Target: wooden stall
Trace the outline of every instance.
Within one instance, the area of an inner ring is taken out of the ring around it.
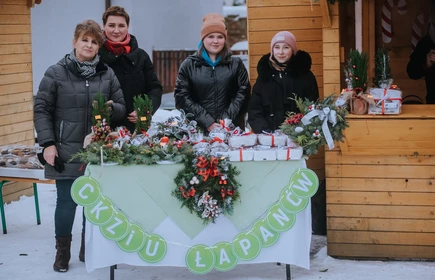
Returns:
[[[325,159],[321,155],[310,159],[310,167],[320,174],[325,170],[326,186],[328,255],[345,258],[393,259],[435,259],[435,253],[435,166],[433,142],[435,135],[435,105],[404,105],[402,114],[393,116],[350,115],[348,119],[350,127],[345,131],[346,141],[331,151],[325,151]],[[270,39],[278,30],[289,30],[295,34],[299,48],[307,50],[313,58],[312,70],[317,78],[323,96],[339,92],[345,87],[343,69],[350,49],[355,49],[357,40],[361,43],[361,50],[368,53],[370,85],[374,74],[374,56],[377,48],[384,46],[388,49],[393,77],[405,96],[416,95],[424,99],[426,92],[424,80],[412,80],[407,77],[406,68],[412,49],[412,41],[426,34],[431,0],[402,1],[368,0],[353,2],[344,1],[332,5],[326,0],[313,1],[307,0],[248,0],[248,34],[251,83],[255,82],[257,75],[255,67],[260,56],[268,52]],[[391,13],[391,40],[385,44],[382,35],[382,9],[386,2],[392,2]],[[421,33],[415,32],[417,26],[421,27]],[[361,31],[359,36],[356,31],[357,24]]]
[[[435,190],[433,186],[435,175],[435,167],[433,141],[435,134],[435,105],[404,105],[402,114],[391,116],[350,115],[348,119],[350,127],[345,131],[346,141],[335,150],[326,152],[327,210],[328,254],[336,257],[382,259],[435,259]],[[388,1],[368,0],[361,4],[362,20],[362,50],[369,54],[370,61],[369,76],[374,77],[374,55],[377,48],[385,46],[388,50],[394,83],[402,89],[403,96],[416,95],[424,100],[426,93],[424,80],[412,80],[407,77],[406,68],[412,49],[413,38],[425,36],[427,29],[427,20],[430,4],[428,0],[406,1],[408,5],[399,5],[396,1],[391,9],[391,34],[386,39],[382,29],[382,18],[389,15],[382,11]],[[415,34],[417,17],[423,20],[420,34]],[[340,29],[344,35],[350,31],[344,27]]]
[[[435,126],[435,105],[404,105],[402,114],[386,116],[378,115],[350,115],[348,119],[350,127],[345,131],[346,139],[336,150],[326,152],[328,255],[349,258],[375,258],[388,259],[392,258],[435,259],[435,148],[433,141]]]
[[[0,146],[18,143],[28,145],[34,145],[33,106],[32,59],[30,8],[34,6],[35,0],[0,0],[0,113]],[[33,194],[32,183],[11,183],[3,188],[3,197],[5,202],[18,199],[22,195],[29,195]],[[41,1],[36,0],[37,4]]]

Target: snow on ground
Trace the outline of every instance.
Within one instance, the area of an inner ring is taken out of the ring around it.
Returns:
[[[91,273],[87,273],[84,264],[78,260],[78,254],[80,243],[81,219],[82,209],[78,206],[73,232],[72,255],[69,272],[63,274],[54,272],[52,266],[55,254],[54,228],[53,221],[56,193],[54,185],[39,184],[39,196],[42,224],[36,226],[36,222],[33,197],[21,197],[20,201],[9,204],[5,206],[8,234],[4,235],[0,233],[0,280],[57,280],[61,279],[84,280],[109,279],[109,268],[97,270]],[[306,270],[292,265],[291,269],[292,279],[303,280],[319,279],[324,280],[390,280],[435,280],[435,262],[375,261],[356,261],[335,259],[326,255],[326,238],[322,236],[313,236],[311,250],[311,270]],[[135,279],[170,280],[181,279],[238,280],[285,279],[285,266],[277,266],[274,262],[265,264],[245,265],[241,264],[229,272],[221,272],[213,271],[206,275],[200,276],[193,275],[186,268],[162,267],[136,267],[120,264],[115,272],[115,280]]]
[[[231,47],[232,52],[233,51],[243,51],[248,50],[248,41],[241,41],[236,43]]]
[[[246,18],[247,16],[247,7],[245,6],[232,6],[224,5],[222,9],[222,13],[224,17],[233,16],[237,16],[242,18]]]

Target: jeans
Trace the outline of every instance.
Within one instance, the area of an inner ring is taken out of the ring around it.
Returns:
[[[54,222],[55,224],[55,234],[57,238],[61,238],[68,237],[72,235],[72,231],[75,215],[77,204],[73,200],[70,193],[72,184],[73,184],[74,180],[56,180],[57,197]],[[82,230],[84,233],[85,229],[85,218],[83,213]]]

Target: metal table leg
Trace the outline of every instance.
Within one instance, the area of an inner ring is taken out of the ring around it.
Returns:
[[[286,280],[291,280],[291,273],[290,264],[286,264]]]
[[[41,224],[39,208],[39,201],[38,196],[37,183],[33,183],[34,198],[35,202],[36,215],[37,221],[37,225],[39,225]]]
[[[114,280],[115,278],[115,269],[117,269],[117,265],[114,265],[110,266],[110,280]]]
[[[1,181],[0,184],[0,210],[1,218],[2,222],[3,234],[7,234],[6,219],[5,220],[4,204],[2,191],[3,185],[8,181]]]

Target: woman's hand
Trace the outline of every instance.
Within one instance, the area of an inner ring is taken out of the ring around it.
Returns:
[[[54,166],[55,164],[55,157],[58,156],[57,150],[55,145],[54,145],[47,147],[44,149],[43,156],[46,161],[49,165]]]
[[[222,125],[218,123],[214,123],[210,125],[207,129],[210,133],[213,129],[218,128],[222,128]]]
[[[127,120],[133,123],[137,123],[137,113],[138,112],[134,111],[130,113],[127,119],[129,119]]]
[[[426,67],[429,68],[430,68],[434,65],[435,61],[435,50],[430,50],[426,57]]]
[[[110,116],[112,114],[113,110],[113,105],[112,107],[113,101],[112,100],[108,100],[106,103],[106,105],[108,105]]]

